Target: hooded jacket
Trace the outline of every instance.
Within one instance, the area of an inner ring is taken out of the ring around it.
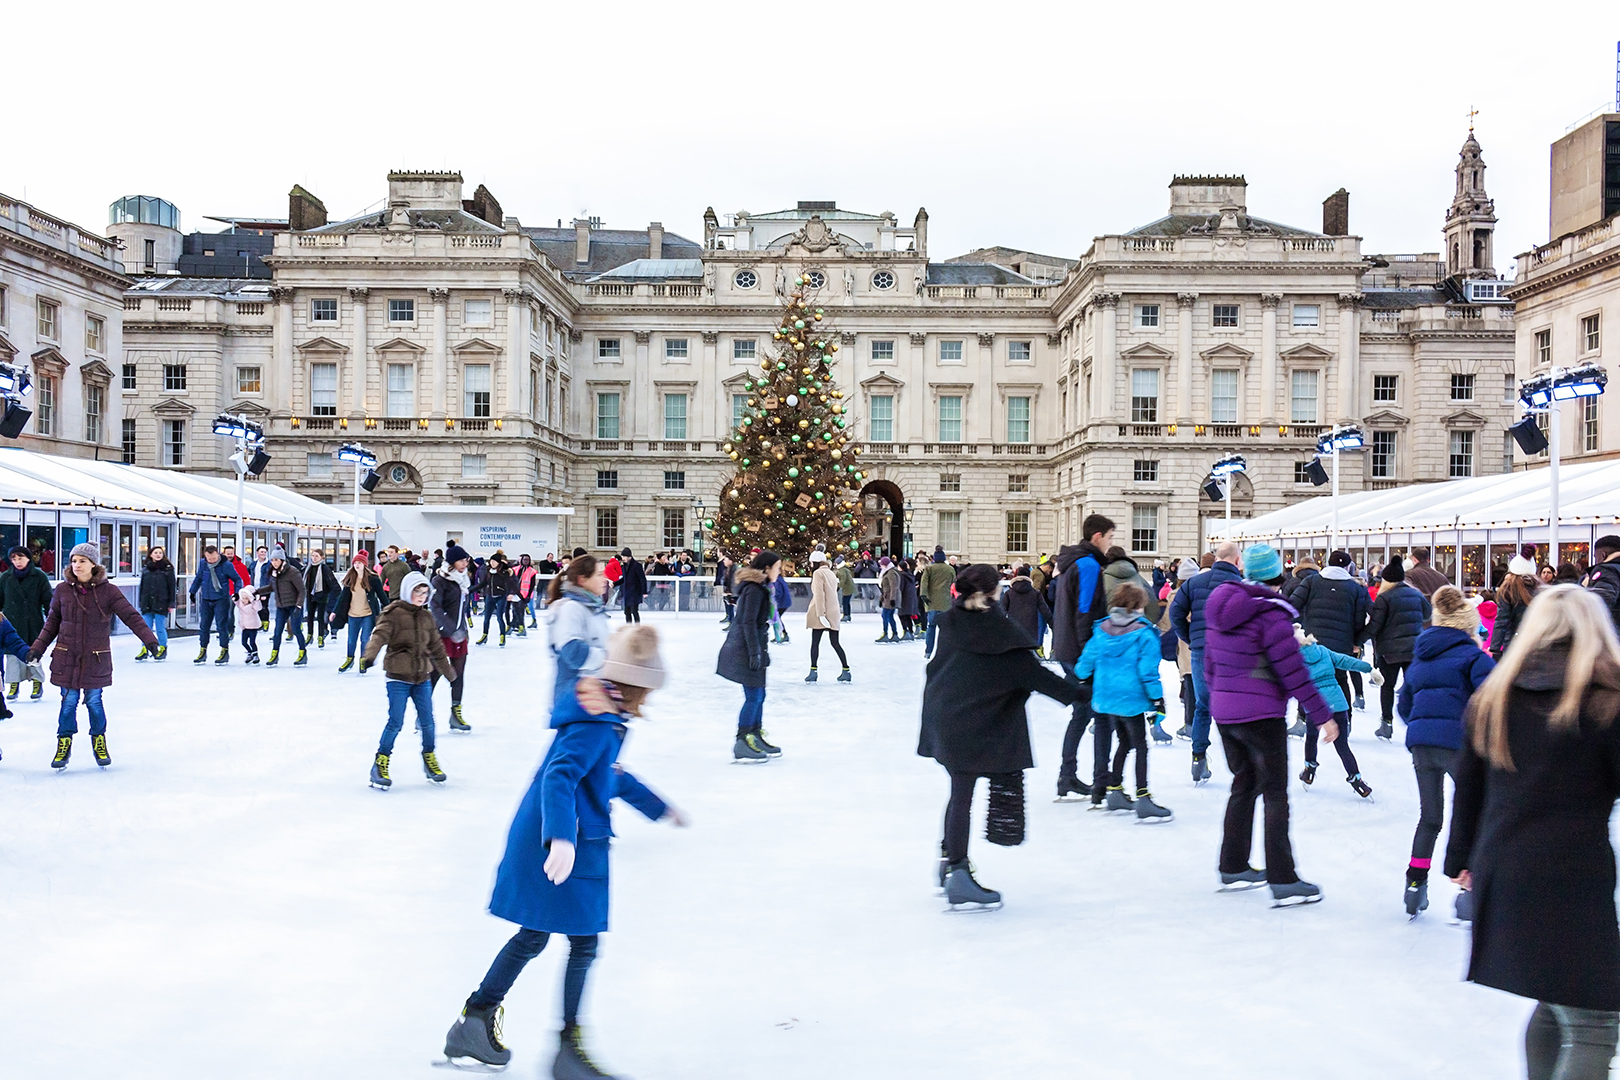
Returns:
[[[8,559],[0,579],[0,600],[4,616],[25,640],[31,642],[37,637],[44,626],[48,610],[52,603],[53,587],[48,575],[37,566],[31,565],[19,575]]]
[[[1366,673],[1372,671],[1372,665],[1362,660],[1328,648],[1319,642],[1301,646],[1301,656],[1314,683],[1335,714],[1348,712],[1350,708],[1335,674],[1337,670],[1355,671]]]
[[[1373,605],[1363,639],[1373,640],[1376,660],[1381,664],[1410,663],[1416,639],[1431,616],[1432,606],[1424,595],[1408,583],[1396,583],[1382,589]]]
[[[597,674],[605,661],[609,635],[609,621],[604,600],[564,578],[559,599],[548,607],[549,616],[548,639],[556,669],[553,707],[580,677]]]
[[[935,616],[937,638],[934,653],[927,666],[918,754],[935,759],[949,771],[985,775],[1013,772],[1034,767],[1025,706],[1028,696],[1036,691],[1067,705],[1077,699],[1079,689],[1044,667],[1033,653],[1035,643],[994,605],[982,610],[968,609],[959,602]]]
[[[178,594],[176,574],[172,562],[166,558],[155,562],[148,557],[143,567],[137,595],[139,611],[143,614],[166,614],[176,606]]]
[[[837,633],[841,616],[838,576],[826,562],[820,562],[813,573],[810,588],[810,599],[807,608],[805,625],[807,629],[829,629]]]
[[[1163,700],[1164,694],[1159,674],[1160,654],[1158,635],[1143,615],[1118,619],[1112,612],[1097,627],[1074,668],[1075,675],[1082,680],[1093,679],[1092,708],[1094,712],[1120,716],[1139,716],[1154,709],[1154,702]]]
[[[1094,623],[1107,616],[1107,603],[1101,574],[1107,563],[1106,556],[1089,542],[1060,547],[1055,564],[1058,573],[1052,605],[1053,645],[1052,655],[1064,668],[1070,668],[1078,659],[1091,636]]]
[[[1303,578],[1285,598],[1299,612],[1304,630],[1330,651],[1347,654],[1353,652],[1363,639],[1362,634],[1372,606],[1368,593],[1343,567],[1331,566]]]
[[[48,617],[32,645],[30,656],[37,659],[52,645],[49,681],[58,688],[75,689],[105,688],[112,685],[113,666],[110,648],[111,617],[117,616],[152,651],[160,647],[157,638],[119,588],[109,581],[104,567],[95,564],[89,584],[81,583],[71,576],[55,587]]]
[[[1416,640],[1413,659],[1403,678],[1395,705],[1406,724],[1405,743],[1408,749],[1421,745],[1457,750],[1461,748],[1464,736],[1464,715],[1468,701],[1494,669],[1495,663],[1466,632],[1451,627],[1435,626],[1424,629]]]
[[[1209,709],[1215,723],[1226,724],[1285,717],[1288,699],[1294,698],[1311,723],[1318,726],[1332,719],[1332,710],[1312,680],[1294,636],[1293,621],[1296,613],[1276,591],[1258,583],[1245,581],[1224,583],[1214,590],[1205,605],[1205,631],[1203,661],[1210,694]]]
[[[1235,564],[1218,560],[1209,569],[1201,571],[1183,583],[1177,590],[1172,600],[1170,612],[1171,624],[1178,638],[1187,643],[1193,652],[1201,652],[1205,647],[1205,607],[1210,596],[1216,588],[1229,582],[1239,582],[1243,579]]]
[[[468,638],[468,628],[465,616],[465,591],[463,584],[466,579],[465,571],[458,573],[446,562],[430,578],[431,590],[428,607],[433,616],[436,628],[441,638],[451,642],[465,642]]]
[[[1002,595],[1000,602],[1009,619],[1027,633],[1032,641],[1039,642],[1041,637],[1039,619],[1044,618],[1049,625],[1052,621],[1051,609],[1029,578],[1018,576],[1013,579]]]
[[[383,647],[388,646],[383,666],[387,678],[415,684],[427,681],[435,669],[449,682],[455,677],[432,615],[425,606],[418,606],[405,599],[392,601],[384,608],[363,654],[368,666]],[[402,587],[410,583],[402,578]]]
[[[281,609],[303,608],[305,596],[304,575],[289,561],[283,559],[281,568],[278,572],[272,565],[270,571],[270,583],[259,587],[256,591],[259,595],[272,598],[274,608]]]
[[[1120,585],[1126,583],[1134,583],[1143,590],[1147,597],[1147,604],[1143,612],[1150,623],[1157,624],[1160,616],[1160,606],[1156,590],[1140,573],[1135,561],[1127,557],[1115,559],[1107,564],[1103,573],[1103,591],[1106,604],[1110,603],[1113,592]]]
[[[951,589],[956,576],[956,569],[942,560],[931,562],[918,574],[917,583],[923,609],[935,612],[943,612],[951,606]]]
[[[766,670],[770,663],[766,629],[769,625],[771,609],[771,590],[764,571],[741,567],[735,574],[736,600],[735,612],[717,660],[717,675],[746,687],[762,687],[766,685]]]
[[[881,608],[892,609],[897,607],[899,599],[899,570],[892,564],[888,567],[884,568],[879,583]]]
[[[1499,661],[1506,649],[1511,643],[1528,609],[1528,603],[1517,603],[1498,592],[1502,597],[1497,606],[1497,613],[1492,627],[1489,649],[1492,656]],[[1540,585],[1532,585],[1529,590],[1531,601],[1539,589]]]

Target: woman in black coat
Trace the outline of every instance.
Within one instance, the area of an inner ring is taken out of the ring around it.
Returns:
[[[172,562],[166,558],[164,548],[160,545],[152,548],[143,566],[137,593],[138,608],[146,625],[152,630],[158,641],[158,648],[150,650],[143,646],[136,656],[136,661],[151,658],[165,660],[168,642],[168,620],[177,603],[177,577]]]
[[[967,855],[972,797],[979,776],[992,778],[991,828],[1009,829],[1008,843],[1019,843],[1022,837],[1022,771],[1034,767],[1025,704],[1031,692],[1039,692],[1068,706],[1078,698],[1077,688],[1044,667],[1034,654],[1035,640],[1007,618],[995,601],[1000,579],[994,566],[976,563],[954,579],[957,594],[951,608],[936,617],[937,634],[934,653],[927,667],[918,755],[936,759],[950,774],[951,791],[945,817],[940,880],[950,906],[999,907],[1000,893],[982,887],[973,879]]]
[[[1042,619],[1049,625],[1053,619],[1050,606],[1033,584],[1030,568],[1026,565],[1020,566],[1001,598],[1001,605],[1011,621],[1027,633],[1038,649],[1042,636]]]
[[[1620,1017],[1620,933],[1615,906],[1616,868],[1608,824],[1620,787],[1620,643],[1601,600],[1577,586],[1543,588],[1509,651],[1472,700],[1458,773],[1445,872],[1473,897],[1473,930],[1469,980],[1537,1001],[1525,1038],[1529,1078],[1608,1078]]]
[[[1431,617],[1432,609],[1430,602],[1420,591],[1405,582],[1405,570],[1398,556],[1383,571],[1379,595],[1373,605],[1362,639],[1373,641],[1375,663],[1384,680],[1381,689],[1382,721],[1376,733],[1379,738],[1390,740],[1393,734],[1393,715],[1397,678],[1412,661],[1417,637]]]
[[[1534,575],[1534,564],[1519,555],[1509,563],[1509,573],[1497,595],[1497,617],[1493,626],[1489,645],[1492,656],[1499,661],[1515,636],[1540,585],[1539,581]]]
[[[745,698],[739,714],[737,735],[734,745],[734,762],[763,762],[781,753],[780,749],[766,741],[762,728],[763,701],[766,695],[766,673],[770,662],[767,630],[772,612],[772,587],[781,571],[781,557],[769,548],[756,554],[746,568],[737,570],[734,578],[736,595],[735,612],[718,657],[717,674],[743,687]]]

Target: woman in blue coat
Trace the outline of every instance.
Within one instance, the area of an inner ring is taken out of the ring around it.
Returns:
[[[29,643],[23,640],[8,620],[0,615],[0,653],[12,655],[23,665],[28,664],[29,650]],[[0,721],[13,715],[6,704],[4,698],[0,696]]]
[[[554,1076],[600,1076],[584,1050],[577,1019],[587,973],[596,953],[599,934],[608,928],[609,892],[610,802],[621,798],[652,820],[666,819],[681,827],[687,823],[680,813],[616,764],[631,717],[637,716],[650,691],[662,685],[665,677],[654,626],[631,625],[613,637],[599,677],[582,677],[553,710],[554,739],[512,823],[488,910],[523,927],[506,943],[447,1035],[445,1053],[451,1062],[470,1058],[485,1065],[505,1067],[512,1055],[499,1041],[502,1001],[524,966],[544,949],[552,932],[568,935],[571,947],[564,978],[564,1022]]]

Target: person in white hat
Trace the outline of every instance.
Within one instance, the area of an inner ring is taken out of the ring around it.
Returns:
[[[851,673],[846,655],[840,644],[838,627],[841,614],[839,598],[840,584],[838,575],[830,566],[824,551],[818,549],[810,552],[809,561],[813,569],[810,593],[810,601],[806,617],[806,627],[811,631],[810,670],[805,682],[816,682],[822,634],[829,635],[832,648],[839,658],[843,670],[836,681],[851,682]]]

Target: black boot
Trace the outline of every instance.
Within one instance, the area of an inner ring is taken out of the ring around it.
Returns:
[[[501,1006],[477,1009],[468,1004],[447,1033],[444,1052],[451,1064],[456,1064],[458,1059],[475,1061],[483,1065],[503,1068],[510,1062],[511,1052],[500,1042],[500,1022],[504,1011]]]
[[[1089,798],[1092,793],[1092,787],[1079,779],[1074,773],[1062,773],[1057,782],[1057,801],[1073,801],[1067,797],[1073,795],[1082,798]]]
[[[575,1024],[565,1028],[561,1034],[559,1050],[553,1064],[552,1075],[555,1080],[613,1080],[612,1074],[605,1072],[593,1062],[584,1047],[581,1029]]]

